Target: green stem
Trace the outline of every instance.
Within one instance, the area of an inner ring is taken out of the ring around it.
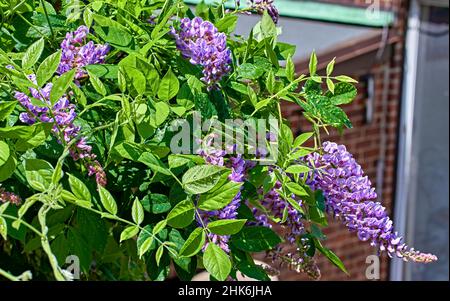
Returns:
[[[279,122],[279,126],[281,126],[283,121],[283,119],[282,115],[280,102],[278,102],[277,105],[278,114]]]
[[[268,103],[275,98],[278,98],[283,93],[287,91],[293,86],[296,84],[297,84],[302,81],[309,79],[309,77],[305,77],[303,74],[296,79],[290,83],[285,87],[279,91],[275,94],[261,101],[268,101]],[[250,115],[251,117],[258,111],[256,108],[253,113]]]
[[[173,178],[176,180],[181,187],[184,187],[183,183],[179,180],[177,176],[169,169],[168,169]]]
[[[197,214],[198,218],[199,219],[203,229],[207,232],[209,232],[209,230],[204,223],[202,218],[196,207],[195,209],[195,213]],[[206,236],[207,238],[210,243],[212,242],[210,237],[207,234]]]
[[[50,22],[48,14],[47,9],[44,2],[42,1],[44,0],[41,0],[41,4],[42,4],[45,16],[51,33],[52,39],[55,40],[55,37],[53,29]]]
[[[21,280],[17,277],[7,272],[0,268],[0,275],[11,281],[19,281]]]
[[[48,228],[46,224],[46,216],[51,208],[44,204],[40,209],[38,215],[38,219],[41,226],[42,235],[41,238],[41,244],[44,251],[47,255],[55,277],[57,281],[65,281],[66,279],[62,273],[61,269],[58,264],[57,258],[53,253],[51,249],[49,241],[47,236]]]
[[[44,235],[41,232],[34,227],[28,223],[14,216],[9,215],[5,214],[1,214],[0,216],[2,217],[16,221],[18,221],[25,226],[34,232],[39,236],[41,237]]]
[[[132,226],[136,226],[142,231],[143,231],[148,234],[155,240],[159,243],[162,244],[164,243],[159,239],[155,235],[139,225],[136,224],[127,220],[121,218],[115,215],[105,215],[105,212],[103,212],[99,210],[87,207],[81,206],[82,208],[97,214],[101,216],[109,219],[118,221]],[[175,256],[178,257],[178,254],[174,254],[172,250],[166,246],[165,246],[168,250],[170,252]],[[65,200],[77,206],[80,206],[77,203],[69,200]]]

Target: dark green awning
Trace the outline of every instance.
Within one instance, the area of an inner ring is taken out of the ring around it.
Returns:
[[[394,13],[391,11],[381,11],[372,14],[364,8],[318,2],[314,1],[290,0],[275,0],[275,5],[279,11],[281,16],[322,21],[343,23],[375,27],[382,27],[392,24],[394,20]],[[235,8],[235,0],[229,0],[225,2],[227,8]],[[196,4],[202,1],[200,0],[185,0],[186,3],[191,4]],[[246,0],[241,0],[241,7],[247,7]],[[207,3],[219,2],[217,0],[203,0]]]

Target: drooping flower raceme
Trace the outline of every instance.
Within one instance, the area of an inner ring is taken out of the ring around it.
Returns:
[[[192,64],[199,65],[203,67],[201,80],[207,84],[209,90],[217,87],[217,84],[221,79],[225,75],[231,70],[230,66],[231,62],[231,51],[227,48],[226,41],[226,34],[218,32],[217,28],[210,21],[204,21],[199,17],[195,17],[194,19],[182,18],[179,32],[174,28],[171,29],[171,34],[176,38],[176,45],[184,57],[189,59]]]
[[[278,22],[279,17],[279,13],[277,9],[273,4],[274,0],[249,0],[249,4],[251,8],[255,10],[258,14],[263,14],[266,10],[276,25]]]
[[[225,163],[224,156],[228,153],[224,150],[218,150],[211,146],[212,136],[205,138],[205,147],[199,150],[198,154],[204,158],[207,163],[219,166],[226,166],[231,168],[231,173],[228,177],[229,180],[233,182],[241,183],[245,181],[245,175],[249,166],[247,161],[243,158],[241,154],[238,154],[229,158],[229,162]],[[205,226],[209,223],[210,218],[223,219],[236,219],[238,213],[237,211],[241,203],[241,191],[239,191],[228,205],[221,209],[214,211],[201,211],[200,209],[201,221],[197,216],[197,221],[199,225],[204,224]],[[209,233],[209,239],[216,244],[226,252],[230,252],[228,244],[230,236],[228,235],[220,235]],[[208,243],[206,243],[204,249],[207,247]]]
[[[101,185],[106,185],[106,176],[100,164],[96,159],[96,155],[92,151],[92,147],[88,145],[85,137],[79,137],[81,128],[73,123],[76,116],[75,105],[70,102],[67,95],[62,96],[53,106],[50,101],[50,95],[53,85],[52,83],[48,83],[41,89],[29,88],[32,97],[31,99],[26,93],[16,91],[14,96],[25,109],[27,111],[20,114],[19,119],[23,122],[31,125],[37,122],[53,123],[52,132],[57,138],[59,143],[68,143],[74,139],[78,139],[69,149],[71,157],[75,160],[82,159],[90,175],[95,175],[97,183]],[[35,74],[28,75],[30,81],[37,85]],[[31,103],[33,97],[37,102],[42,103],[42,107]]]
[[[423,262],[427,263],[437,260],[437,257],[431,254],[424,254],[409,248],[402,242],[403,238],[394,232],[393,223],[383,206],[376,201],[377,195],[368,178],[364,173],[361,167],[343,145],[339,145],[332,142],[324,142],[323,147],[323,154],[314,153],[309,155],[303,160],[314,169],[309,175],[308,183],[312,189],[321,189],[325,197],[327,210],[343,221],[350,231],[357,232],[358,238],[363,241],[370,241],[372,246],[378,247],[380,251],[386,251],[389,256],[395,255],[407,261]],[[323,167],[323,172],[318,172],[315,167]]]
[[[86,37],[90,30],[85,26],[80,26],[76,31],[67,33],[65,38],[61,44],[62,53],[61,60],[57,70],[57,74],[62,74],[72,69],[77,69],[75,79],[80,79],[86,75],[86,71],[82,70],[82,67],[93,64],[100,64],[104,63],[105,58],[110,49],[108,44],[100,45],[102,44],[96,44],[92,41],[86,42]]]

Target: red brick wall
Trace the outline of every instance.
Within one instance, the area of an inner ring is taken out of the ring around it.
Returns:
[[[353,103],[344,107],[355,128],[345,130],[341,137],[336,131],[331,131],[329,137],[324,133],[322,139],[344,144],[362,166],[374,186],[378,188],[382,185],[382,191],[377,189],[380,200],[390,214],[392,213],[395,184],[395,176],[398,121],[401,92],[401,80],[402,76],[404,31],[407,7],[407,1],[386,1],[393,2],[395,11],[398,12],[398,19],[395,24],[390,30],[401,36],[400,41],[393,45],[393,51],[386,62],[372,67],[369,73],[373,75],[375,84],[374,107],[373,119],[371,123],[365,123],[366,101],[366,88],[363,80],[358,85],[359,95]],[[330,225],[324,232],[328,238],[323,244],[332,250],[341,258],[349,272],[351,276],[347,276],[322,256],[317,259],[322,275],[322,280],[366,280],[365,273],[367,265],[365,261],[367,256],[377,252],[366,242],[359,242],[355,233],[349,233],[345,227],[330,218]],[[283,114],[291,121],[293,130],[309,131],[310,127],[295,104],[287,103],[283,105]],[[280,275],[280,280],[307,280],[306,276],[283,268]],[[377,183],[377,165],[384,151],[385,161],[382,183]],[[382,258],[381,280],[388,280],[388,272],[389,262],[384,254]],[[329,2],[360,4],[366,2],[363,0],[329,0]],[[348,74],[360,80],[365,74]],[[384,69],[388,68],[388,77],[386,82],[384,79]],[[383,96],[383,89],[387,87],[387,94]],[[383,97],[386,101],[383,107]]]

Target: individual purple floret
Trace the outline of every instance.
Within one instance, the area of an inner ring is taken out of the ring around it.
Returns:
[[[37,122],[53,123],[52,132],[57,138],[59,143],[62,143],[61,139],[63,139],[64,143],[68,143],[74,139],[78,139],[69,149],[71,157],[75,160],[82,159],[90,175],[95,174],[97,183],[103,186],[106,186],[106,175],[98,161],[96,160],[96,156],[92,151],[92,147],[88,145],[85,137],[79,138],[81,127],[74,125],[74,120],[76,116],[75,105],[71,104],[67,95],[62,96],[53,106],[50,101],[50,93],[54,84],[48,82],[42,89],[29,88],[32,97],[22,92],[15,92],[15,97],[26,111],[19,115],[19,119],[23,122],[31,125]],[[28,76],[30,81],[37,85],[36,78],[34,74]],[[32,104],[32,98],[36,101],[42,103],[43,107]]]
[[[218,32],[217,28],[210,21],[204,21],[199,17],[195,17],[194,19],[184,18],[181,21],[180,30],[176,32],[175,28],[171,28],[171,34],[176,38],[176,45],[184,57],[189,59],[192,64],[203,66],[202,72],[204,76],[200,79],[206,83],[209,90],[217,88],[217,84],[221,79],[225,75],[231,70],[230,66],[231,62],[231,51],[227,48],[226,41],[226,34]]]
[[[276,25],[278,22],[279,17],[279,13],[277,9],[273,4],[274,0],[249,0],[249,4],[251,8],[255,10],[258,14],[263,14],[265,10],[266,12],[267,10],[268,14]]]
[[[110,49],[108,44],[101,45],[99,44],[94,44],[93,40],[85,44],[86,37],[90,30],[85,26],[81,26],[74,32],[68,32],[61,44],[62,54],[60,63],[57,70],[57,74],[62,74],[74,68],[77,70],[75,77],[76,80],[83,78],[87,73],[82,68],[82,67],[93,64],[100,64],[104,63],[105,58]]]
[[[309,173],[308,183],[313,190],[321,189],[325,197],[327,210],[343,221],[350,231],[357,232],[358,238],[363,241],[370,241],[372,246],[378,247],[380,251],[386,251],[389,256],[395,255],[405,260],[428,263],[438,259],[435,255],[422,253],[409,248],[402,242],[403,238],[394,232],[393,223],[383,206],[376,201],[377,195],[368,178],[364,173],[361,167],[343,145],[339,145],[332,142],[324,142],[323,147],[323,154],[314,153],[307,156],[304,161],[312,167],[323,167],[322,172],[313,171]]]

